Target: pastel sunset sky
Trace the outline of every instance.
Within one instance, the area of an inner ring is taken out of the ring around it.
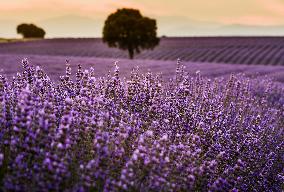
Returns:
[[[104,21],[108,15],[117,9],[125,7],[136,8],[144,15],[157,19],[159,31],[159,35],[179,36],[194,35],[220,35],[224,32],[232,35],[245,32],[253,32],[260,28],[267,32],[273,34],[284,29],[284,0],[122,0],[40,0],[0,0],[0,36],[16,36],[14,28],[20,22],[31,22],[48,28],[47,33],[49,37],[62,36],[64,33],[67,36],[95,36],[101,36],[101,30]],[[93,21],[94,26],[83,29]]]

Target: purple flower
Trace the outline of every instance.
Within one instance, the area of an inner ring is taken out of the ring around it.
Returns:
[[[2,166],[4,158],[4,154],[0,153],[0,166]]]
[[[11,82],[0,76],[0,150],[0,166],[4,191],[27,191],[31,189],[38,191],[128,191],[254,191],[280,191],[283,172],[281,165],[283,142],[283,128],[282,124],[284,93],[283,87],[264,81],[232,75],[229,80],[222,79],[208,80],[199,74],[189,76],[179,61],[175,79],[167,82],[154,73],[141,74],[138,69],[132,71],[130,80],[120,78],[119,67],[115,67],[114,74],[99,78],[95,77],[94,69],[84,71],[80,65],[74,82],[71,77],[71,68],[67,62],[66,73],[58,84],[53,82],[40,67],[33,68],[25,59],[23,62],[24,72],[16,76]],[[5,167],[2,167],[5,153]]]

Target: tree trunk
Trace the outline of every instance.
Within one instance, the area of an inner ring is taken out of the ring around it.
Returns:
[[[134,58],[134,52],[133,48],[129,47],[128,48],[129,58],[132,59]]]

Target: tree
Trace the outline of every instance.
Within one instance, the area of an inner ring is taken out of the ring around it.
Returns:
[[[141,50],[146,49],[152,49],[159,44],[159,38],[157,38],[157,32],[156,20],[145,17],[142,16],[139,10],[132,9],[128,9],[124,8],[125,9],[119,9],[114,13],[108,16],[103,29],[103,42],[107,43],[111,47],[117,47],[123,50],[127,50],[129,54],[130,59],[133,59],[135,53],[140,53]]]
[[[22,34],[24,38],[44,38],[44,37],[46,33],[45,32],[42,28],[35,26],[37,25],[31,24],[21,24],[17,26],[17,32],[18,34]]]

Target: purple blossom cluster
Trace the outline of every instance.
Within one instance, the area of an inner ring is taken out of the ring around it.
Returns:
[[[66,72],[57,85],[48,77],[41,68],[30,66],[27,60],[23,60],[23,72],[17,74],[10,83],[4,76],[0,77],[0,191],[201,191],[282,191],[284,182],[283,101],[284,91],[282,86],[273,86],[268,82],[248,79],[242,76],[232,76],[228,79],[216,79],[212,80],[204,78],[198,73],[190,77],[178,61],[175,78],[168,82],[164,82],[162,77],[151,73],[141,74],[138,68],[133,70],[129,79],[121,78],[116,63],[114,73],[100,78],[95,77],[95,69],[84,70],[79,65],[75,78],[71,77],[71,69],[67,61]],[[277,93],[274,98],[270,91]]]

